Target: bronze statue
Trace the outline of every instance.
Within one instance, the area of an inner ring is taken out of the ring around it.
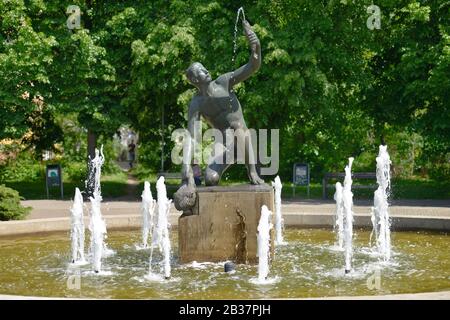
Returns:
[[[195,203],[195,185],[191,162],[193,150],[194,124],[202,116],[210,126],[221,131],[224,138],[228,129],[233,129],[235,134],[233,142],[226,146],[234,149],[234,161],[236,161],[236,155],[240,153],[245,155],[245,162],[250,182],[254,184],[263,184],[264,182],[259,176],[256,170],[255,156],[250,135],[244,119],[240,103],[232,89],[234,85],[247,79],[261,67],[261,49],[259,40],[247,21],[243,20],[243,28],[251,48],[251,54],[248,63],[234,71],[226,73],[213,80],[208,71],[201,63],[195,62],[187,69],[186,75],[190,83],[198,89],[198,93],[191,100],[188,113],[188,128],[190,135],[186,141],[187,145],[185,158],[188,159],[188,163],[183,163],[182,174],[183,185],[174,195],[175,205],[178,210],[183,210],[187,215]],[[210,187],[218,184],[222,175],[231,164],[226,159],[229,148],[215,156],[213,160],[208,166],[205,173],[205,184]],[[242,147],[246,150],[236,150]]]

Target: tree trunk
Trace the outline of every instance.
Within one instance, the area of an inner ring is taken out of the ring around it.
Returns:
[[[97,136],[95,133],[88,129],[87,142],[87,149],[88,153],[87,164],[87,173],[85,183],[85,190],[86,200],[93,196],[95,180],[95,170],[93,166],[92,167],[91,162],[90,160],[95,158],[95,151],[97,144]]]
[[[97,146],[97,135],[90,130],[88,128],[87,143],[88,159],[93,159],[95,156],[95,150]]]
[[[380,139],[381,145],[386,145],[385,138],[384,134],[383,133],[380,135]]]

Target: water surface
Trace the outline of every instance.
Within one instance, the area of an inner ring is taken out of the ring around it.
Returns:
[[[333,247],[335,236],[329,229],[287,229],[284,235],[288,245],[276,247],[275,256],[270,269],[268,284],[262,285],[254,284],[257,277],[257,266],[238,265],[235,274],[223,273],[223,263],[209,263],[180,265],[177,260],[177,232],[171,234],[173,247],[172,278],[168,281],[151,281],[145,278],[148,270],[149,250],[138,250],[136,246],[140,239],[140,231],[113,231],[108,234],[107,245],[117,253],[103,260],[103,275],[96,275],[91,270],[91,266],[74,266],[70,264],[70,242],[68,233],[26,236],[0,240],[0,294],[30,295],[39,296],[99,298],[176,299],[229,299],[290,298],[389,294],[425,292],[450,290],[450,237],[445,233],[417,232],[392,232],[393,255],[390,263],[380,263],[368,244],[370,232],[356,229],[354,237],[353,273],[344,275],[344,255]],[[162,256],[155,251],[153,269],[159,272]],[[76,275],[80,275],[80,289],[68,284],[68,279],[73,281]],[[87,235],[86,244],[90,241]]]

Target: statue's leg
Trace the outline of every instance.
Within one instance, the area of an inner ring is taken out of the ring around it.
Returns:
[[[256,167],[256,156],[254,152],[251,137],[250,131],[248,129],[244,129],[236,131],[237,144],[237,148],[241,148],[245,149],[240,151],[244,151],[245,158],[245,162],[247,169],[249,179],[252,184],[263,184],[264,180],[260,178],[257,172]]]
[[[223,173],[227,170],[231,163],[227,163],[227,158],[226,156],[227,152],[225,148],[222,149],[224,150],[214,157],[214,158],[209,164],[205,172],[205,186],[214,186],[218,184]]]

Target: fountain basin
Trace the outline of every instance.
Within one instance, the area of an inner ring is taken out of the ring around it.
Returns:
[[[359,229],[355,231],[354,271],[347,275],[343,274],[343,253],[333,248],[335,236],[330,229],[308,229],[288,228],[285,233],[286,245],[277,247],[267,284],[257,284],[254,280],[257,276],[257,266],[237,265],[235,273],[223,273],[223,263],[199,263],[179,264],[176,254],[177,232],[171,232],[174,254],[172,265],[172,276],[170,280],[152,281],[145,278],[148,268],[149,250],[136,250],[135,244],[139,243],[141,235],[139,230],[113,231],[108,233],[108,244],[117,254],[104,260],[104,275],[94,275],[89,266],[70,266],[70,241],[67,232],[0,238],[0,290],[1,294],[46,297],[95,298],[178,299],[218,299],[303,298],[349,296],[365,296],[450,290],[450,253],[448,249],[449,237],[447,233],[425,231],[393,232],[393,257],[390,263],[379,263],[377,257],[368,245],[370,231]],[[80,276],[80,289],[68,286],[68,280]],[[158,271],[161,256],[155,255],[153,270]]]

